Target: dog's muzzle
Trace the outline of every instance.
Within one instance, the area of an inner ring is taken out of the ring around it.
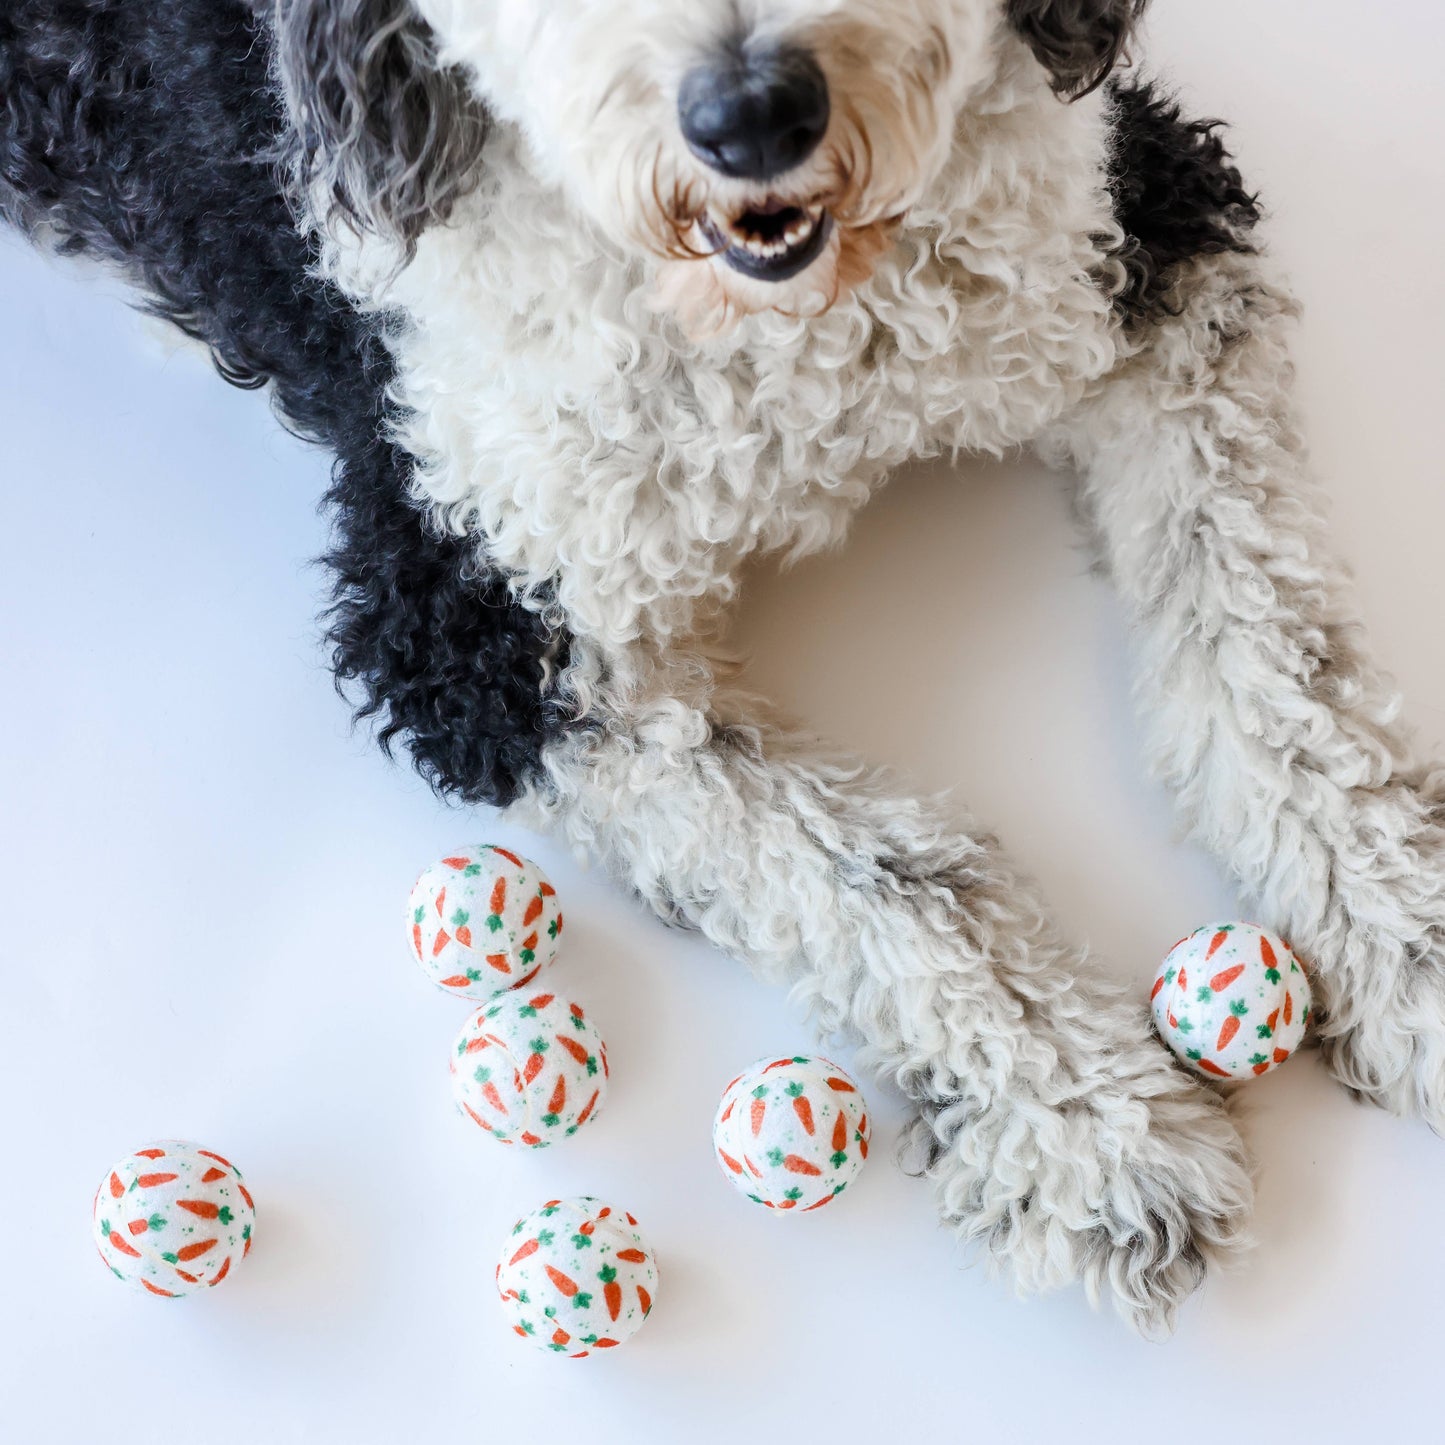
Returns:
[[[826,78],[813,55],[798,46],[755,47],[739,42],[687,73],[678,92],[678,116],[683,136],[691,152],[713,171],[732,180],[768,182],[798,168],[817,148],[827,131],[830,109]],[[704,211],[697,223],[709,247],[735,270],[757,281],[784,281],[806,269],[826,247],[832,221],[825,209],[789,199],[781,188],[725,219]]]

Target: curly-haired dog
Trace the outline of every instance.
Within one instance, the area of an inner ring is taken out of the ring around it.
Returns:
[[[1326,1054],[1343,1083],[1383,1105],[1445,1126],[1445,772],[1412,763],[1389,694],[1360,651],[1336,569],[1322,556],[1288,396],[1291,302],[1256,251],[1257,210],[1209,125],[1190,125],[1146,85],[1106,81],[1145,0],[470,0],[282,0],[270,26],[234,0],[16,0],[0,22],[0,205],[37,237],[122,261],[167,315],[210,344],[232,379],[272,383],[283,415],[338,450],[336,666],[441,788],[539,817],[608,864],[668,919],[689,925],[810,1001],[823,1028],[848,1032],[917,1106],[913,1130],[947,1219],[1033,1289],[1080,1278],[1143,1329],[1167,1328],[1180,1301],[1242,1240],[1252,1196],[1243,1146],[1217,1095],[1180,1073],[1150,1034],[1145,1009],[1091,975],[989,837],[890,794],[879,779],[776,726],[716,659],[719,622],[745,558],[830,546],[888,471],[919,455],[1032,447],[1079,470],[1081,513],[1133,619],[1153,756],[1196,835],[1222,856],[1255,908],[1312,960]],[[268,157],[282,148],[312,239],[294,234]],[[270,49],[287,114],[263,82]]]

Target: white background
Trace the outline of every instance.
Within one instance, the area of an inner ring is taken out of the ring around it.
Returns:
[[[741,1063],[811,1038],[799,1011],[727,960],[660,925],[545,842],[441,804],[349,727],[316,642],[325,458],[281,433],[258,398],[229,390],[187,353],[167,358],[97,278],[6,245],[0,251],[0,616],[0,918],[0,1436],[20,1442],[190,1440],[961,1441],[1438,1438],[1445,1141],[1350,1102],[1309,1055],[1249,1091],[1246,1128],[1262,1163],[1256,1257],[1191,1304],[1172,1343],[1146,1346],[1072,1292],[1024,1304],[959,1259],[922,1186],[893,1164],[898,1102],[879,1093],[875,1159],[844,1206],[782,1223],[733,1195],[712,1164],[707,1130],[716,1093]],[[1075,548],[1057,480],[1019,466],[965,466],[901,478],[863,517],[845,554],[756,578],[740,621],[758,682],[807,720],[928,789],[955,788],[1041,879],[1064,921],[1142,988],[1163,948],[1196,923],[1234,910],[1212,864],[1172,840],[1168,806],[1138,765],[1118,612]],[[1441,464],[1445,111],[1438,80],[1445,24],[1436,5],[1335,0],[1162,0],[1147,51],[1204,112],[1226,115],[1307,307],[1300,380],[1318,458],[1377,649],[1406,689],[1409,717],[1436,756],[1445,744]],[[415,871],[450,844],[501,839],[541,859],[565,896],[570,948],[554,976],[602,1025],[616,1067],[607,1111],[566,1147],[531,1155],[497,1149],[449,1109],[444,1057],[466,1010],[429,987],[403,952],[401,908]],[[505,1332],[489,1280],[501,1238],[519,1212],[572,1190],[605,1195],[639,1215],[662,1260],[660,1302],[646,1331],[623,1352],[575,1364],[537,1354]],[[192,1136],[240,1162],[261,1209],[256,1253],[224,1290],[173,1305],[127,1292],[101,1269],[88,1239],[90,1193],[113,1157],[161,1135]]]

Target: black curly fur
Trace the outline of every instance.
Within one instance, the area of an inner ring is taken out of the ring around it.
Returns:
[[[1198,256],[1253,252],[1249,234],[1261,218],[1257,197],[1247,190],[1218,134],[1222,121],[1185,121],[1176,102],[1147,81],[1116,80],[1110,84],[1114,149],[1110,183],[1116,217],[1128,240],[1121,255],[1128,279],[1115,304],[1133,322],[1168,311],[1168,291],[1180,264]]]
[[[1014,29],[1026,40],[1039,62],[1048,70],[1054,92],[1074,100],[1099,88],[1121,57],[1150,0],[1008,0],[1007,16]]]
[[[542,743],[561,725],[542,700],[543,661],[565,666],[565,641],[511,601],[501,576],[476,568],[471,545],[432,533],[407,498],[410,462],[382,433],[391,361],[375,331],[309,269],[314,258],[289,214],[274,166],[281,116],[269,82],[266,28],[241,0],[7,0],[0,12],[0,214],[47,246],[116,261],[147,296],[147,306],[208,345],[224,377],[245,388],[272,384],[275,409],[289,428],[334,450],[337,458],[327,499],[336,528],[326,561],[335,579],[327,630],[338,686],[355,685],[359,716],[374,718],[383,747],[400,738],[432,785],[468,801],[505,804],[536,771]]]
[[[408,258],[425,228],[446,221],[457,199],[474,185],[490,120],[459,69],[439,63],[434,36],[409,0],[281,0],[276,12],[279,71],[292,107],[295,173],[299,192],[314,197],[320,192],[330,197],[324,220],[341,220],[397,241]]]

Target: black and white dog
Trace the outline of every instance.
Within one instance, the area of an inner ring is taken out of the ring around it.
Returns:
[[[1141,1329],[1165,1329],[1206,1268],[1242,1242],[1252,1200],[1246,1154],[1218,1095],[1181,1073],[1151,1035],[1144,1007],[1091,976],[989,837],[888,793],[876,777],[775,726],[714,659],[718,623],[746,558],[829,546],[889,470],[917,456],[1031,446],[1079,471],[1081,512],[1133,621],[1153,758],[1197,836],[1225,860],[1253,907],[1312,963],[1326,1057],[1343,1083],[1387,1108],[1445,1126],[1445,771],[1413,763],[1321,547],[1288,399],[1290,299],[1255,249],[1256,208],[1209,125],[1190,125],[1146,85],[1109,79],[1145,0],[281,0],[273,16],[232,0],[11,0],[0,20],[0,209],[39,241],[120,262],[157,310],[209,345],[230,380],[271,387],[289,424],[335,449],[335,670],[437,786],[464,799],[512,806],[604,860],[656,908],[794,988],[917,1104],[913,1129],[948,1220],[1033,1289],[1082,1278]]]

